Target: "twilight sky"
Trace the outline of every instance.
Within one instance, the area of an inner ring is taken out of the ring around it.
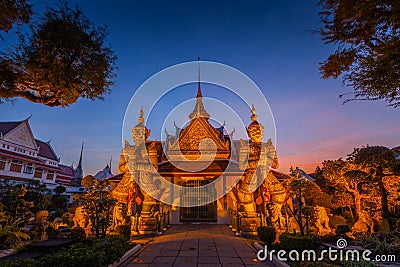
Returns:
[[[103,101],[82,100],[68,108],[51,108],[19,99],[14,104],[8,103],[0,105],[0,121],[23,120],[31,114],[30,124],[35,137],[44,141],[51,139],[53,147],[64,164],[77,163],[81,144],[84,139],[84,174],[93,174],[102,169],[113,157],[113,172],[117,173],[117,166],[122,145],[122,127],[125,111],[133,94],[142,83],[159,71],[176,64],[196,60],[199,55],[202,60],[220,62],[236,68],[252,79],[262,91],[269,103],[276,123],[278,156],[281,164],[280,171],[287,172],[291,164],[312,172],[323,160],[345,157],[353,148],[368,144],[392,147],[400,145],[400,110],[386,107],[384,102],[352,102],[344,105],[337,95],[351,90],[342,86],[340,80],[321,80],[318,71],[318,64],[332,52],[333,48],[322,43],[317,35],[310,32],[318,27],[318,10],[317,1],[252,1],[246,4],[235,4],[231,1],[203,1],[199,2],[177,1],[123,1],[87,0],[70,2],[80,6],[84,14],[96,24],[108,26],[108,42],[116,53],[118,69],[116,83],[111,92]],[[177,100],[182,101],[195,97],[196,85],[192,84],[173,91],[165,97],[164,102],[172,108]],[[225,90],[205,84],[203,88],[203,96],[216,98],[222,101],[230,97]],[[8,33],[6,42],[0,41],[0,48],[7,47],[15,37]],[[44,3],[36,0],[34,8],[38,13],[42,11]],[[159,132],[152,133],[151,139],[161,140]],[[250,123],[250,111],[242,116],[247,119],[245,126]],[[155,118],[148,128],[154,128],[159,121]],[[159,107],[160,116],[165,111]],[[227,119],[228,130],[232,130]],[[188,114],[181,114],[186,119]]]

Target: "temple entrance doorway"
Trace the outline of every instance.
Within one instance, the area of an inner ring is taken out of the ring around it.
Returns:
[[[217,222],[217,205],[216,201],[211,201],[216,193],[216,190],[206,190],[204,186],[210,182],[206,180],[196,179],[185,181],[182,185],[183,186],[181,196],[182,206],[191,206],[189,207],[180,207],[180,222],[188,223],[195,222]],[[196,203],[209,203],[204,205],[198,206],[192,206]]]

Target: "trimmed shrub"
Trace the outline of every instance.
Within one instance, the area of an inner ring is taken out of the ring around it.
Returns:
[[[331,234],[323,236],[321,236],[319,238],[321,243],[336,243],[338,239],[339,238],[335,235]]]
[[[300,251],[313,249],[317,249],[319,245],[318,239],[316,236],[312,235],[303,236],[299,234],[285,233],[284,233],[279,236],[281,250],[282,249],[283,249],[287,251],[294,250]]]
[[[276,238],[276,231],[275,227],[271,226],[260,226],[262,227],[258,227],[257,232],[259,239],[268,245],[272,245]]]
[[[131,235],[131,230],[130,225],[120,225],[116,227],[115,232],[118,234],[123,236],[124,238],[129,239]]]
[[[89,239],[77,244],[76,244],[52,254],[48,254],[35,262],[34,266],[38,266],[45,267],[49,266],[66,267],[85,266],[96,267],[107,266],[122,257],[126,251],[130,249],[131,245],[126,242],[126,239],[121,236],[110,236],[104,239]]]

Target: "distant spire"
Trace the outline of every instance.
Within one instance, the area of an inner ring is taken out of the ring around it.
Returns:
[[[112,163],[112,155],[111,155],[109,167],[111,171]]]
[[[83,150],[84,142],[83,140],[82,144],[80,156],[79,162],[77,168],[82,168],[82,162]]]
[[[200,58],[198,55],[198,90],[196,98],[202,97],[202,95],[200,83]]]
[[[80,156],[78,165],[77,166],[73,171],[74,175],[72,180],[71,181],[71,185],[74,186],[81,186],[81,182],[83,177],[83,170],[82,166],[83,150],[84,142],[83,140],[82,144]]]

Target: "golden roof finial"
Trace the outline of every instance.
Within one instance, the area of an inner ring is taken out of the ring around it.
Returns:
[[[140,124],[144,123],[144,117],[143,119],[144,111],[143,113],[143,108],[142,105],[139,113],[139,115],[140,115],[138,119],[139,124]]]
[[[251,112],[252,112],[251,120],[254,122],[258,120],[258,118],[256,114],[256,110],[254,106],[254,104],[252,104],[252,108]]]

